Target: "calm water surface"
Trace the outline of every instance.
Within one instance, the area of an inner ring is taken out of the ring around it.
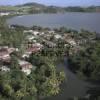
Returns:
[[[79,30],[80,29],[85,29],[91,31],[95,31],[100,33],[100,13],[68,13],[64,14],[42,14],[28,15],[20,16],[12,18],[7,21],[8,24],[15,24],[27,26],[29,27],[35,25],[45,27],[56,28],[54,27],[60,28],[58,27],[64,26],[68,28],[71,28]]]
[[[65,58],[64,61],[64,63],[62,63],[58,64],[57,69],[61,71],[64,71],[66,75],[65,82],[62,84],[61,89],[61,93],[59,95],[52,97],[44,99],[42,100],[69,100],[69,98],[78,97],[82,97],[86,96],[86,94],[89,88],[96,86],[92,84],[85,81],[81,80],[73,73],[69,70],[68,65],[67,58]]]

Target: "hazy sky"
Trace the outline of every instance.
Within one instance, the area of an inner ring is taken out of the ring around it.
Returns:
[[[29,2],[35,2],[44,4],[49,5],[63,6],[85,6],[96,5],[100,5],[100,0],[0,0],[0,5],[12,5],[21,4]]]

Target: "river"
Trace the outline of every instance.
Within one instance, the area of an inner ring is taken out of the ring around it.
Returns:
[[[49,98],[43,99],[46,100],[69,100],[69,98],[78,97],[82,97],[86,96],[87,92],[90,87],[94,87],[96,86],[88,82],[84,81],[80,79],[72,72],[71,71],[70,69],[69,71],[67,59],[66,57],[64,60],[64,63],[60,63],[57,67],[58,70],[63,71],[64,71],[66,75],[65,82],[62,84],[61,89],[62,89],[60,94],[59,94],[56,96],[54,96]]]

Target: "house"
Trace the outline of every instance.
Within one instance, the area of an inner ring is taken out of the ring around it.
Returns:
[[[40,32],[39,31],[29,30],[24,30],[23,33],[30,33],[35,36],[40,34]],[[44,34],[43,32],[42,34]]]
[[[10,56],[11,53],[15,51],[19,51],[18,50],[17,48],[10,48],[7,46],[4,46],[0,47],[0,61],[6,62],[10,62],[11,57]]]
[[[58,34],[54,35],[55,39],[62,39],[62,36]]]
[[[0,49],[8,49],[8,46],[0,46]]]
[[[51,47],[49,48],[56,47],[56,43],[50,41],[44,40],[46,46]]]
[[[29,41],[31,41],[35,39],[36,38],[32,35],[29,35],[25,38]]]
[[[18,48],[16,48],[5,46],[0,46],[0,50],[8,51],[9,54],[15,51],[18,51]]]
[[[72,46],[76,46],[76,42],[73,40],[69,41],[69,42]]]
[[[41,48],[44,46],[39,43],[34,43],[33,45],[32,43],[32,47],[36,47]]]
[[[23,33],[32,33],[34,31],[32,30],[24,30]]]
[[[32,34],[35,35],[35,36],[40,34],[41,33],[37,31],[33,31]]]
[[[36,43],[38,41],[34,39],[34,40],[31,41],[34,43]]]
[[[26,51],[22,56],[22,58],[29,58],[30,54],[29,55]]]
[[[10,12],[0,12],[0,16],[6,16],[10,14]]]
[[[7,62],[11,61],[10,60],[10,57],[9,52],[5,49],[0,49],[0,61]]]
[[[43,36],[43,38],[50,41],[50,40],[53,35],[49,34],[47,34]]]
[[[54,34],[56,32],[52,30],[51,30],[47,32],[50,34]]]
[[[33,68],[32,64],[31,64],[28,62],[23,60],[19,60],[19,64],[22,72],[23,72],[27,75],[29,75],[31,72],[32,67]]]
[[[10,70],[11,69],[6,66],[2,66],[1,68],[0,66],[0,70],[5,72],[9,72]]]
[[[32,43],[34,44],[31,43],[29,44],[28,45],[28,49],[27,50],[31,48],[31,50],[32,48],[34,52],[34,48],[35,50],[37,47],[38,50],[42,49],[43,45],[39,43]]]
[[[26,54],[30,54],[29,55],[32,53],[34,53],[40,51],[40,47],[31,47],[26,50]]]
[[[76,46],[78,44],[74,41],[76,40],[71,39],[67,39],[66,42],[67,42],[72,46]]]
[[[9,48],[7,49],[9,54],[13,53],[14,51],[18,51],[18,48]]]
[[[41,33],[40,35],[44,35],[46,33],[42,32]]]
[[[38,52],[42,49],[43,46],[39,43],[34,43],[36,44],[30,44],[30,45],[26,50],[26,51],[22,56],[22,58],[26,58],[25,57],[29,58],[30,54]]]

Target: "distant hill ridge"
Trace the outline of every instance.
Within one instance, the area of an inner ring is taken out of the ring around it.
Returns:
[[[73,7],[75,6],[70,7],[72,6],[66,7],[52,6],[53,5],[49,6],[46,5],[33,2],[31,3],[26,3],[21,5],[11,6],[2,6],[0,7],[0,11],[18,11],[31,14],[34,13],[52,13],[65,12],[65,13],[68,12],[100,12],[100,6],[96,6],[84,7],[77,6]]]
[[[16,5],[19,6],[34,6],[38,7],[42,6],[40,7],[45,7],[45,5],[33,2],[31,3],[27,3],[20,5]]]
[[[62,7],[58,6],[51,6],[53,5],[49,6],[46,6],[46,5],[33,2],[31,3],[26,3],[22,5],[19,6],[29,6],[33,7],[31,6],[36,7],[43,8],[51,10],[49,9],[52,8],[50,9],[56,11],[54,10],[58,11],[56,12],[63,11],[67,12],[65,11],[70,12],[100,12],[100,6],[91,6],[87,7],[75,6]],[[41,8],[41,10],[42,10],[42,9]]]

